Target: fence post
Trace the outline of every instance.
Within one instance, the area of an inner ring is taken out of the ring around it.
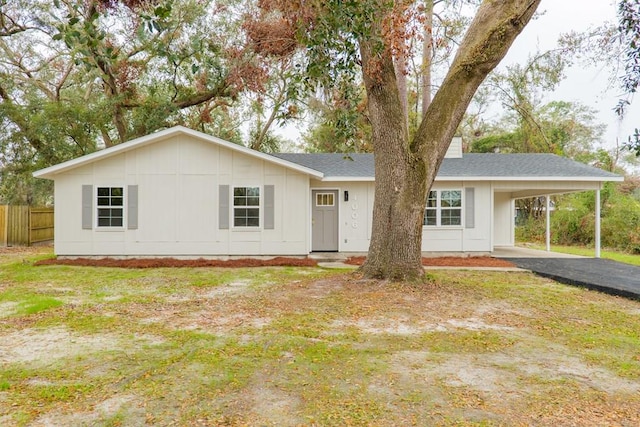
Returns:
[[[0,246],[7,246],[8,240],[7,242],[8,234],[8,205],[0,205]]]

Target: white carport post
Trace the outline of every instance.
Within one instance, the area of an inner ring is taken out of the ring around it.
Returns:
[[[549,252],[551,251],[550,240],[550,197],[551,196],[547,195],[546,194],[545,199],[546,207],[545,205],[546,220],[546,251]]]
[[[599,187],[596,191],[595,210],[595,258],[600,258],[601,254],[601,232],[600,228],[601,222],[601,212],[600,183]]]

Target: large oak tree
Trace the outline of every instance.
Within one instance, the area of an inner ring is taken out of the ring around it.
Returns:
[[[422,2],[405,1],[365,0],[355,2],[319,1],[261,0],[262,18],[266,20],[274,16],[285,17],[306,47],[309,60],[307,67],[308,79],[336,79],[336,73],[350,70],[353,63],[358,63],[365,84],[375,160],[375,177],[376,181],[372,237],[367,259],[361,270],[366,277],[399,280],[423,278],[421,262],[422,224],[427,195],[453,136],[477,88],[502,59],[517,36],[527,24],[538,7],[540,0],[485,0],[480,5],[441,85],[426,110],[415,134],[410,139],[394,63],[406,56],[407,39],[422,33],[420,25],[424,25]]]

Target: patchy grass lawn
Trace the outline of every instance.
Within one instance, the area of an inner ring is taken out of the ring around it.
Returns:
[[[640,425],[640,303],[563,285],[524,272],[430,271],[430,285],[362,281],[347,271],[280,267],[241,269],[197,268],[133,270],[106,268],[32,265],[33,261],[48,256],[47,249],[33,252],[0,253],[0,425],[92,425],[105,426],[174,425],[276,426],[413,425],[448,425],[633,426]]]

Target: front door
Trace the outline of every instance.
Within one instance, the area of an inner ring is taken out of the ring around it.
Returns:
[[[338,251],[338,190],[312,190],[312,251],[320,252],[327,251]]]

